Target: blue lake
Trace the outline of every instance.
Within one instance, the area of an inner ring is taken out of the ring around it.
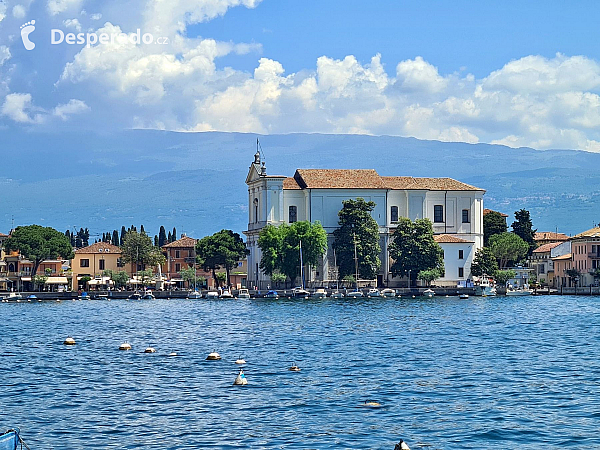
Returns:
[[[0,428],[20,427],[26,443],[33,449],[208,449],[392,449],[401,437],[414,449],[600,448],[600,297],[539,296],[531,297],[405,299],[296,301],[290,300],[208,301],[202,300],[102,301],[1,304],[0,351]],[[232,386],[239,367],[232,362],[241,355],[249,362],[245,368],[248,386]],[[205,361],[207,354],[215,349],[224,357],[222,361]],[[69,334],[78,341],[74,347],[63,346],[63,341]],[[126,353],[117,349],[124,340],[134,347]],[[367,400],[379,401],[381,409],[362,405]],[[297,373],[286,370],[294,361],[303,369]],[[142,353],[149,344],[158,349],[156,354]],[[174,350],[179,356],[166,356]]]

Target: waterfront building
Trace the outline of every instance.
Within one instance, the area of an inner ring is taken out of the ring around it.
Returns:
[[[74,257],[71,262],[71,266],[73,283],[73,290],[81,289],[85,289],[88,287],[81,282],[82,277],[90,277],[93,281],[92,285],[98,284],[98,281],[110,285],[110,281],[102,279],[102,274],[105,270],[120,271],[125,271],[131,276],[133,270],[132,265],[123,263],[121,258],[122,254],[121,249],[117,246],[102,241],[74,251]]]
[[[380,176],[375,170],[297,169],[293,177],[268,175],[265,163],[257,152],[247,175],[249,218],[245,233],[250,254],[248,258],[248,283],[261,289],[267,288],[271,283],[270,279],[259,270],[261,252],[257,245],[260,231],[266,226],[301,221],[320,222],[328,234],[328,246],[326,254],[317,267],[310,268],[307,279],[320,284],[335,280],[334,254],[332,250],[333,232],[338,226],[338,213],[341,209],[343,200],[361,198],[377,204],[371,214],[379,225],[382,267],[376,281],[378,285],[400,286],[407,281],[391,277],[388,247],[400,216],[412,220],[426,218],[431,220],[435,235],[449,235],[461,241],[446,243],[454,248],[459,244],[464,248],[448,251],[447,265],[456,269],[447,270],[442,284],[454,284],[471,279],[470,268],[475,251],[483,246],[483,200],[484,190],[449,178],[421,178]],[[464,260],[458,260],[456,253],[462,249]]]
[[[2,284],[0,286],[3,290],[26,291],[31,291],[35,289],[34,280],[32,276],[33,262],[25,258],[18,252],[12,252],[4,257],[4,261],[5,265],[2,266],[3,275],[1,279]],[[36,275],[44,276],[48,277],[45,284],[45,289],[54,291],[59,289],[64,289],[68,283],[67,271],[68,267],[68,261],[64,260],[45,260],[39,264]]]
[[[554,282],[553,286],[556,288],[565,287],[571,287],[573,284],[572,279],[565,273],[573,267],[572,256],[571,252],[563,255],[552,258],[554,266]]]
[[[571,242],[567,240],[562,242],[551,242],[545,243],[535,249],[529,259],[529,266],[533,269],[539,283],[543,285],[549,285],[554,286],[555,271],[554,264],[554,258],[571,253]]]
[[[590,286],[595,285],[598,281],[596,274],[600,274],[600,226],[599,226],[576,235],[571,238],[572,258],[573,268],[577,269],[580,273],[578,286]]]
[[[569,236],[565,234],[556,232],[536,232],[534,236],[534,240],[539,247],[545,244],[560,242],[565,242],[569,240]]]
[[[470,281],[471,266],[474,256],[474,242],[455,236],[447,234],[442,234],[434,236],[435,241],[439,244],[444,253],[444,272],[443,276],[435,281],[435,285],[446,286],[458,286],[467,287]]]

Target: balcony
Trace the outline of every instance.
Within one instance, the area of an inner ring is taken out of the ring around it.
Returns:
[[[192,265],[195,263],[195,257],[188,257],[184,258],[185,263]]]
[[[591,252],[587,254],[588,258],[595,259],[600,259],[600,253],[591,253]]]

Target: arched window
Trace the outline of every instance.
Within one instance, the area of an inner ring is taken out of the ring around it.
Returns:
[[[258,223],[258,203],[259,203],[257,198],[255,198],[253,202],[254,206],[254,223]]]
[[[289,223],[293,223],[297,221],[297,207],[295,206],[289,206],[289,216],[288,221]]]

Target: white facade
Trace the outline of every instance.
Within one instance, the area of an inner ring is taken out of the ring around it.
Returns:
[[[320,221],[329,236],[327,253],[319,267],[313,268],[310,278],[314,281],[334,280],[332,243],[334,230],[338,227],[339,214],[343,200],[361,198],[376,204],[371,216],[379,223],[382,267],[378,279],[379,284],[398,285],[399,281],[392,279],[389,269],[388,245],[395,229],[398,218],[405,217],[411,219],[430,218],[434,227],[434,233],[450,235],[466,242],[447,244],[452,247],[447,250],[446,275],[442,281],[447,285],[470,278],[470,267],[475,251],[483,246],[483,190],[448,179],[424,179],[405,177],[381,177],[373,170],[356,171],[348,170],[298,170],[293,178],[267,175],[265,166],[257,152],[246,180],[248,188],[249,221],[246,233],[248,249],[248,283],[264,290],[271,282],[259,269],[261,253],[257,245],[259,231],[268,224],[278,225],[295,221]],[[463,261],[458,260],[458,247],[464,253],[464,277],[458,277],[458,267]]]

